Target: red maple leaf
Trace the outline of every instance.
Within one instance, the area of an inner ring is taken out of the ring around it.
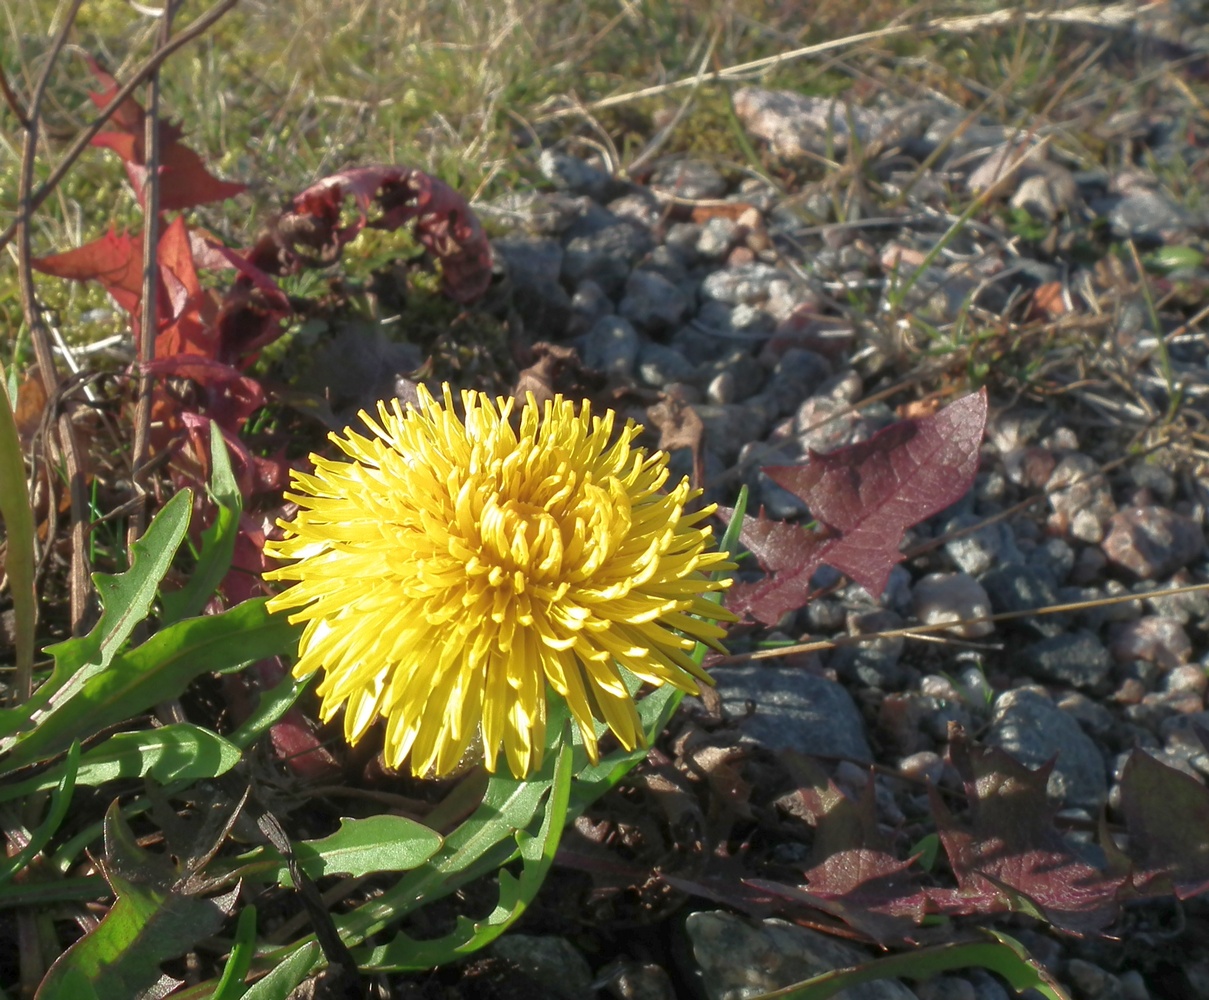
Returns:
[[[1209,790],[1194,778],[1162,763],[1143,750],[1135,749],[1127,760],[1121,775],[1121,809],[1129,836],[1130,856],[1134,866],[1134,888],[1144,895],[1173,894],[1182,899],[1209,892]]]
[[[63,253],[33,259],[32,266],[37,270],[48,275],[80,281],[96,280],[101,283],[122,309],[132,315],[137,312],[141,297],[142,273],[142,256],[141,243],[126,233],[117,234],[112,227],[105,235],[89,243]]]
[[[1052,823],[1058,807],[1048,798],[1047,785],[1053,762],[1033,771],[1000,749],[973,744],[959,731],[954,732],[949,746],[953,763],[962,776],[970,806],[968,827],[955,821],[934,789],[930,789],[939,834],[958,883],[957,890],[929,889],[929,897],[948,913],[1026,912],[1044,919],[1057,928],[1080,934],[1102,930],[1115,920],[1119,911],[1118,896],[1129,875],[1101,869],[1082,858]]]
[[[197,153],[180,143],[182,130],[172,123],[161,121],[157,124],[159,144],[159,211],[175,211],[232,197],[247,189],[245,185],[220,180],[209,173]],[[98,134],[91,142],[95,145],[110,149],[120,156],[139,201],[143,203],[147,176],[145,145],[145,110],[132,98],[127,98],[109,120],[111,128]],[[119,89],[114,78],[90,58],[88,64],[103,89],[89,94],[97,108],[104,109],[112,102]]]
[[[745,517],[741,539],[771,578],[755,584],[733,586],[727,606],[773,625],[784,613],[802,606],[809,599],[811,575],[824,563],[845,573],[876,597],[883,591],[893,566],[903,558],[899,551],[904,530],[955,503],[969,489],[977,469],[988,408],[985,389],[955,402],[931,416],[899,421],[862,443],[821,454],[812,451],[805,465],[764,467],[774,482],[803,499],[824,530],[810,533],[797,525]]]

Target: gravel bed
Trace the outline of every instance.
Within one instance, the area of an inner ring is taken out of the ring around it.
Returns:
[[[906,559],[879,600],[825,570],[816,581],[826,594],[765,632],[737,630],[733,652],[767,639],[810,640],[1137,594],[1127,603],[966,627],[936,643],[885,638],[817,654],[716,668],[717,698],[692,700],[653,759],[666,765],[692,732],[733,757],[736,782],[776,768],[787,752],[816,756],[836,783],[856,794],[872,780],[881,822],[903,830],[928,812],[918,780],[958,783],[947,755],[952,724],[1035,768],[1053,760],[1049,790],[1070,823],[1093,823],[1119,800],[1120,762],[1136,746],[1206,783],[1209,754],[1188,732],[1206,715],[1206,592],[1164,596],[1163,589],[1207,581],[1205,465],[1194,434],[1205,418],[1208,346],[1193,317],[1209,278],[1201,260],[1209,219],[1175,200],[1146,167],[1088,169],[1061,155],[1045,127],[1025,135],[986,121],[962,128],[962,115],[938,102],[859,108],[748,87],[734,97],[748,134],[780,156],[840,154],[851,139],[896,150],[873,165],[883,203],[837,222],[835,200],[821,185],[785,195],[758,178],[719,172],[709,161],[668,158],[635,184],[554,147],[539,157],[548,186],[482,205],[483,218],[510,229],[493,244],[528,337],[567,347],[642,420],[660,398],[692,409],[704,427],[703,471],[708,500],[731,505],[741,484],[772,518],[808,519],[804,505],[759,470],[867,439],[929,393],[964,383],[969,358],[955,345],[981,332],[1002,342],[978,374],[991,388],[991,412],[978,480],[964,500],[909,532]],[[550,989],[567,996],[672,997],[692,982],[709,999],[746,997],[825,969],[872,958],[873,952],[777,919],[752,920],[658,881],[607,890],[608,872],[577,896],[573,877],[561,868],[553,880],[567,899],[537,906],[538,916],[496,948]],[[1194,899],[1178,915],[1173,904],[1147,904],[1125,913],[1122,943],[1057,936],[1029,920],[1003,921],[1078,999],[1209,996],[1209,909]],[[1009,994],[996,977],[976,969],[917,984],[886,982],[851,990],[844,996],[999,999]],[[1140,282],[1107,247],[1112,240],[1187,262],[1149,281],[1166,300],[1155,316]],[[611,906],[633,919],[634,935],[594,944],[590,927]],[[610,843],[629,858],[659,840],[635,816]],[[1197,157],[1156,120],[1145,134],[1156,157]],[[955,220],[953,194],[963,205],[982,195],[987,206],[932,254]],[[591,816],[567,834],[564,861],[592,847]],[[1011,374],[1034,349],[1042,366],[1027,383]],[[749,809],[774,809],[770,790],[751,784]],[[789,868],[803,845],[787,841],[775,849]],[[719,879],[739,869],[719,852],[711,861]],[[1169,384],[1180,385],[1180,410],[1168,422]],[[677,474],[693,468],[688,448],[672,453]],[[1018,236],[1024,220],[1038,230],[1036,240]]]

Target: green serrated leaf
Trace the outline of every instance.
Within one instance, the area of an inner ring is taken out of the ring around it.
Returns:
[[[159,585],[168,570],[187,529],[192,501],[192,492],[183,489],[169,500],[154,519],[143,537],[132,546],[132,564],[128,572],[115,576],[94,573],[93,578],[103,609],[100,619],[88,635],[59,643],[46,649],[55,657],[55,666],[49,679],[41,686],[28,703],[20,708],[0,711],[0,754],[13,747],[21,730],[42,724],[42,717],[53,697],[62,703],[70,700],[94,676],[105,669],[128,639],[134,628],[147,617]]]
[[[421,905],[451,894],[475,878],[494,872],[520,854],[515,835],[530,826],[553,784],[554,756],[550,756],[539,773],[523,780],[500,774],[492,775],[479,808],[445,838],[444,846],[433,858],[402,878],[392,887],[348,914],[333,917],[345,942],[354,945],[395,922]]]
[[[414,870],[434,855],[444,842],[440,834],[417,822],[400,816],[379,815],[361,819],[342,818],[337,832],[318,840],[292,843],[295,855],[304,872],[313,880],[327,875],[341,874],[357,877],[377,872]],[[238,858],[241,873],[252,866],[265,871],[281,885],[288,887],[294,885],[279,851],[269,847],[263,847]]]
[[[218,734],[191,724],[179,723],[152,730],[116,734],[81,756],[75,780],[77,786],[96,787],[113,780],[150,777],[162,785],[177,781],[191,781],[219,776],[232,768],[240,760],[241,750]],[[0,801],[6,801],[55,787],[68,764],[64,762],[41,774],[24,781],[0,786]]]
[[[400,931],[389,943],[366,951],[357,957],[359,967],[365,970],[388,971],[433,968],[464,957],[488,945],[502,934],[521,916],[540,888],[551,866],[566,822],[572,782],[572,749],[564,740],[558,752],[550,795],[546,800],[538,831],[534,835],[518,829],[513,835],[523,865],[519,878],[506,871],[499,872],[499,900],[492,912],[480,921],[459,916],[456,929],[446,937],[418,942]]]
[[[104,861],[101,868],[117,899],[102,922],[57,958],[37,991],[36,1000],[57,1000],[64,997],[104,1000],[130,1000],[155,984],[162,977],[160,963],[191,951],[199,941],[218,932],[238,893],[238,887],[222,898],[206,899],[186,893],[160,879],[158,863],[147,866],[152,876],[144,879]],[[126,826],[114,804],[107,816],[106,842],[121,842],[123,851],[140,851]]]
[[[211,458],[212,470],[208,490],[216,511],[214,522],[202,532],[200,553],[197,564],[183,589],[162,594],[160,599],[162,623],[166,625],[200,614],[229,570],[239,530],[239,521],[242,510],[242,497],[231,468],[229,454],[218,426],[212,421],[210,426]]]
[[[82,739],[138,715],[163,701],[178,697],[195,677],[205,673],[236,668],[262,658],[291,652],[296,646],[299,629],[281,616],[268,613],[264,599],[254,599],[218,615],[187,619],[164,629],[137,648],[116,656],[106,670],[91,675],[79,689],[73,685],[68,699],[56,695],[45,710],[36,729],[20,736],[14,748],[0,763],[0,770],[11,771],[62,752],[74,738]]]

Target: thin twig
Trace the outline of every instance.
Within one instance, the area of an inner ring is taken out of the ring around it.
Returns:
[[[23,129],[27,129],[29,125],[29,120],[16,95],[12,89],[2,68],[0,68],[0,93]]]
[[[142,482],[148,453],[153,380],[149,366],[154,358],[157,323],[159,273],[158,262],[160,183],[159,171],[160,155],[159,113],[160,91],[159,73],[157,68],[147,79],[147,103],[144,118],[144,161],[145,173],[143,185],[143,273],[142,278],[139,349],[137,369],[137,396],[131,469],[132,488],[137,498],[144,493]],[[127,527],[127,544],[129,549],[142,535],[146,521],[146,505],[141,503],[135,507]],[[166,46],[171,39],[174,0],[165,0],[160,28],[160,47]]]
[[[48,400],[57,398],[59,381],[48,331],[37,300],[32,268],[32,247],[30,224],[38,202],[31,192],[37,155],[41,109],[52,72],[83,1],[74,0],[47,54],[28,106],[19,183],[17,218],[10,227],[18,236],[18,275],[24,315]],[[70,575],[71,620],[73,633],[79,634],[84,627],[90,590],[85,545],[87,498],[83,473],[71,415],[65,411],[58,416],[58,442],[70,491],[72,518],[72,561]],[[22,691],[17,694],[23,701],[32,692]],[[53,498],[49,509],[55,509]]]

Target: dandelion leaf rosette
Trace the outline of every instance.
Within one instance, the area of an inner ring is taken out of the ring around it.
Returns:
[[[501,748],[512,774],[522,777],[540,765],[545,747],[548,686],[565,699],[591,759],[598,760],[596,722],[601,720],[629,750],[644,738],[626,674],[693,693],[709,678],[690,655],[699,641],[717,649],[729,614],[706,595],[726,585],[708,574],[729,567],[726,554],[710,550],[711,532],[703,523],[713,509],[687,510],[698,494],[685,480],[667,490],[667,456],[633,446],[641,428],[632,421],[617,429],[612,411],[598,415],[559,396],[539,405],[531,395],[515,415],[513,401],[464,391],[459,412],[448,385],[440,402],[421,387],[417,405],[379,404],[376,418],[362,412],[369,436],[353,430],[331,436],[348,460],[312,456],[314,472],[294,474],[291,498],[300,508],[284,539],[265,546],[272,557],[290,561],[270,577],[294,583],[269,603],[305,625],[295,672],[300,678],[318,671],[324,722],[343,710],[348,742],[357,743],[377,719],[385,718],[385,758],[392,767],[406,763],[416,775],[451,772],[480,736],[485,764],[494,772]]]

